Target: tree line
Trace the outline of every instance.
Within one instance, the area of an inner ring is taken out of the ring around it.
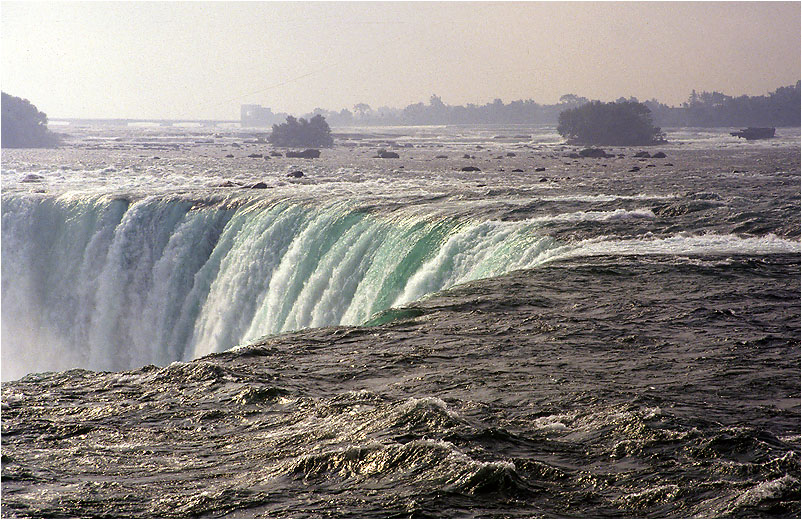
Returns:
[[[432,95],[427,103],[421,102],[409,105],[402,109],[383,106],[376,109],[364,103],[357,104],[350,110],[331,111],[319,108],[303,116],[308,119],[321,114],[332,126],[367,125],[431,125],[454,124],[533,124],[556,125],[561,112],[587,104],[591,99],[573,94],[566,94],[555,104],[539,104],[530,99],[512,101],[505,104],[500,98],[486,104],[448,105],[437,95]],[[678,106],[669,106],[654,99],[642,102],[650,109],[655,124],[664,127],[691,126],[702,127],[753,126],[800,126],[800,81],[794,85],[781,87],[765,95],[732,97],[719,92],[692,92],[687,101]],[[640,102],[636,97],[621,98],[615,102]],[[283,120],[284,114],[275,114]]]

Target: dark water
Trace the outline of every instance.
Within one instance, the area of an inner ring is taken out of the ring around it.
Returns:
[[[268,337],[252,345],[190,361],[117,372],[74,370],[33,374],[2,385],[2,516],[56,517],[800,517],[800,256],[787,245],[799,241],[799,148],[780,153],[760,149],[737,157],[750,173],[731,172],[731,151],[673,153],[680,175],[650,174],[628,179],[613,174],[575,172],[593,187],[574,190],[574,201],[544,197],[528,205],[495,203],[494,217],[507,220],[576,212],[652,211],[645,219],[557,219],[544,222],[540,232],[566,244],[585,244],[539,266],[462,284],[405,306],[384,311],[361,327],[323,327]],[[678,196],[649,199],[636,194],[671,192]],[[634,198],[608,200],[593,193],[613,193]]]

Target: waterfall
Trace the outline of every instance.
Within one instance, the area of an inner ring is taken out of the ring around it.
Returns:
[[[343,202],[320,206],[286,202],[213,202],[161,196],[132,201],[107,195],[99,196],[5,194],[2,206],[2,343],[3,379],[16,378],[32,371],[59,370],[78,367],[100,370],[118,370],[190,359],[252,341],[264,335],[326,325],[359,325],[376,313],[460,283],[536,265],[555,244],[550,238],[537,235],[534,222],[473,221],[451,217],[370,213]]]

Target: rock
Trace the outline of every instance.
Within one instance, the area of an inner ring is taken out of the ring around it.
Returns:
[[[224,157],[229,158],[234,158],[234,155],[232,154],[228,154]]]
[[[268,155],[264,155],[264,159],[266,160],[270,160],[272,158]]]
[[[438,155],[434,157],[437,159],[446,159],[449,157],[446,155]]]
[[[505,156],[510,157],[514,157],[517,155],[513,152],[509,152],[505,154],[507,155]]]
[[[672,163],[665,163],[665,166],[672,166],[673,168],[674,164]]]
[[[37,182],[41,182],[45,180],[43,176],[38,174],[30,173],[29,173],[22,178],[20,182],[26,183]]]
[[[304,176],[304,173],[301,171],[294,171],[287,174],[287,177],[296,178],[300,178]]]
[[[281,153],[277,151],[272,151],[270,154],[271,156],[276,157],[281,157],[283,156],[282,153]]]
[[[513,169],[512,172],[522,172],[525,170],[519,169]]]
[[[581,158],[581,156],[579,154],[575,153],[569,153],[567,156],[568,158],[577,159]]]
[[[261,158],[264,156],[261,154],[253,153],[248,155],[249,158]]]
[[[236,187],[240,187],[240,185],[233,182],[229,180],[227,180],[222,183],[217,185],[217,187],[229,188]]]
[[[748,140],[764,139],[773,138],[775,135],[775,128],[753,127],[748,127],[750,128],[743,129],[737,132],[732,132],[730,135]]]
[[[651,158],[666,158],[666,154],[664,152],[660,151],[652,155]]]
[[[478,167],[472,166],[468,166],[461,168],[461,171],[466,172],[476,172],[481,171]]]
[[[631,172],[635,172],[640,171],[640,167],[636,166],[634,166],[628,171]]]
[[[400,157],[397,153],[393,152],[389,152],[384,150],[380,150],[377,155],[376,158],[382,158],[386,159],[391,158],[396,158],[396,159]]]
[[[541,177],[539,180],[539,182],[547,182],[548,180],[548,178],[546,177]]]
[[[587,148],[580,151],[579,154],[581,157],[590,158],[599,158],[606,157],[606,153],[603,149],[593,148]]]
[[[537,172],[541,172],[546,170],[546,168],[544,167],[538,167],[533,171]]]
[[[263,182],[259,182],[255,184],[249,187],[252,189],[266,189],[268,186]]]
[[[641,151],[634,154],[635,159],[636,158],[649,158],[651,157],[649,153],[645,151]]]
[[[465,159],[473,159],[476,157],[469,155],[471,154],[464,154],[463,157]]]
[[[320,157],[320,151],[316,149],[308,149],[301,151],[286,151],[286,157],[291,158],[307,158],[311,159]]]

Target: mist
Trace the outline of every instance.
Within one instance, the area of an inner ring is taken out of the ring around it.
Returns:
[[[781,86],[794,84],[800,77],[800,10],[797,2],[636,3],[421,3],[228,3],[66,3],[4,2],[1,15],[3,90],[30,99],[51,117],[202,119],[237,119],[242,104],[261,104],[279,112],[302,114],[318,108],[338,109],[364,103],[374,107],[403,107],[426,100],[436,92],[451,105],[484,104],[499,98],[506,101],[530,99],[542,104],[556,104],[565,93],[576,93],[591,99],[613,100],[621,96],[658,100],[671,106],[684,102],[692,90],[763,96]]]

